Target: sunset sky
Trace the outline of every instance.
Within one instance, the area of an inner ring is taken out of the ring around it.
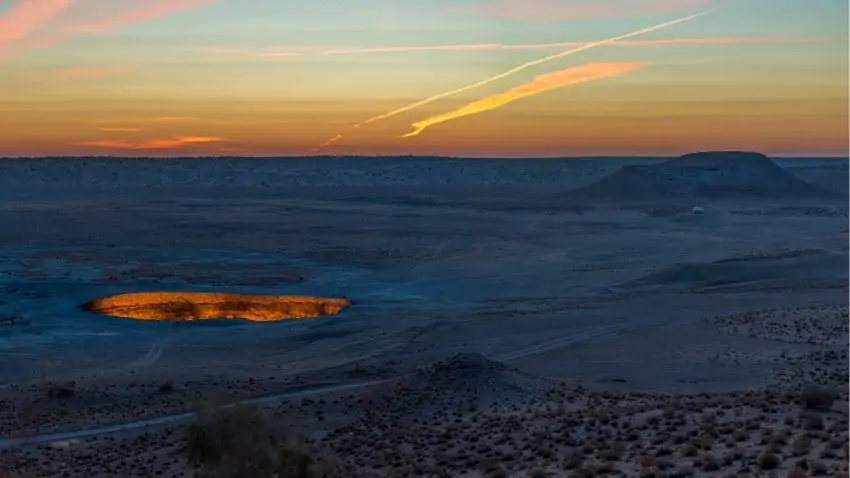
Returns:
[[[673,155],[703,149],[745,149],[786,156],[848,156],[848,0],[132,0],[0,0],[0,156],[83,155],[162,156],[214,155],[399,154],[469,156]],[[527,62],[710,10],[707,14],[640,35],[589,48],[485,81]]]

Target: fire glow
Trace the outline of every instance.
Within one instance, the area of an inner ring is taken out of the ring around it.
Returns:
[[[262,322],[318,317],[337,314],[351,304],[350,300],[343,298],[331,298],[291,295],[270,295],[231,293],[188,292],[141,292],[116,295],[93,300],[82,305],[83,310],[115,317],[154,321],[191,321],[217,319],[239,319]]]

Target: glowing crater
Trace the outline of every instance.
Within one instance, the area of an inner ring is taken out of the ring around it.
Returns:
[[[215,319],[243,319],[253,321],[277,321],[289,319],[310,318],[337,314],[343,309],[351,305],[351,301],[344,298],[331,298],[291,295],[270,295],[227,293],[187,292],[140,292],[115,295],[93,300],[82,305],[84,310],[109,316],[154,321],[189,321]]]

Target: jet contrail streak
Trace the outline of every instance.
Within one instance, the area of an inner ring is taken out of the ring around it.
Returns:
[[[530,82],[510,89],[510,90],[480,99],[452,111],[427,118],[412,125],[413,131],[402,136],[403,138],[415,136],[431,126],[466,116],[478,114],[493,110],[523,98],[546,92],[550,90],[595,80],[619,75],[642,68],[648,64],[644,63],[631,62],[629,63],[594,63],[571,68],[539,76]]]
[[[297,47],[268,47],[256,52],[246,48],[228,47],[205,47],[198,49],[208,55],[219,56],[244,56],[250,58],[298,58],[308,56],[339,56],[386,53],[445,52],[462,52],[508,50],[554,49],[572,48],[590,43],[585,41],[565,41],[563,42],[506,44],[502,43],[487,43],[453,44],[362,48],[312,49]],[[684,45],[714,45],[772,43],[819,43],[839,41],[847,41],[848,37],[777,35],[747,36],[680,37],[657,39],[620,41],[608,46],[625,47],[638,47]]]
[[[635,31],[629,33],[590,43],[565,51],[554,54],[519,65],[504,72],[454,90],[432,96],[406,106],[368,119],[353,126],[355,128],[394,116],[452,95],[460,93],[488,84],[529,68],[593,48],[625,39],[659,30],[664,28],[689,21],[713,12],[715,10],[709,10]],[[315,153],[341,139],[344,135],[340,134],[311,150]]]

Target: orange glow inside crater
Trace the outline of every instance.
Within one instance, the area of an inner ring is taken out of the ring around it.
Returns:
[[[289,319],[310,318],[337,314],[343,309],[351,305],[351,301],[344,298],[331,298],[291,295],[269,295],[230,293],[188,292],[139,292],[122,294],[93,300],[82,305],[84,310],[109,316],[154,321],[189,321],[213,319],[243,319],[253,321],[276,321]]]

